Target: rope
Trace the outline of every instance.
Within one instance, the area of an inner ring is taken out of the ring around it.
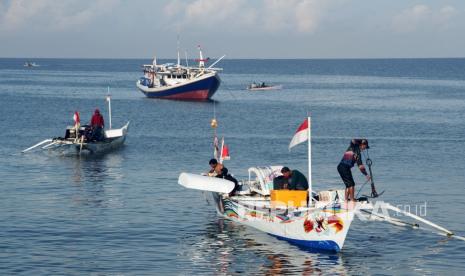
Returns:
[[[366,180],[365,182],[358,191],[355,197],[356,198],[358,198],[358,196],[361,191],[364,187],[369,181],[370,180]]]

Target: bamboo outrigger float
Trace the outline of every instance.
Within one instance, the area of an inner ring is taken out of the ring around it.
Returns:
[[[234,188],[234,183],[228,180],[187,173],[181,173],[178,180],[179,184],[187,188],[212,192],[217,212],[220,216],[245,225],[252,227],[293,244],[314,250],[332,251],[339,252],[343,247],[349,229],[354,219],[377,221],[385,221],[395,225],[419,228],[421,223],[435,229],[439,234],[464,240],[465,238],[456,235],[451,231],[418,216],[402,210],[385,202],[373,200],[369,197],[359,198],[358,202],[346,201],[344,190],[335,190],[321,191],[317,193],[312,190],[311,171],[311,153],[310,118],[307,118],[308,130],[306,139],[297,143],[308,141],[308,153],[309,187],[307,191],[273,190],[273,179],[281,174],[281,166],[253,167],[248,169],[249,179],[241,182],[238,190],[232,196],[228,195]],[[418,222],[413,224],[390,216],[389,211],[402,214]],[[376,192],[373,187],[374,193],[377,197]]]

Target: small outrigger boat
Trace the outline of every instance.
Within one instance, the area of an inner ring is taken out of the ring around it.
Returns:
[[[30,62],[28,61],[24,63],[24,67],[30,67],[28,68],[33,67],[37,67],[41,66],[37,64],[34,62]]]
[[[310,117],[299,128],[291,144],[292,146],[303,142],[308,141],[309,171],[308,191],[278,190],[273,190],[273,179],[281,175],[281,166],[274,166],[252,167],[248,169],[248,179],[239,183],[239,187],[233,195],[229,194],[235,189],[235,184],[225,179],[188,173],[181,173],[178,180],[179,184],[187,188],[211,192],[217,212],[221,216],[238,223],[252,227],[295,245],[316,251],[333,251],[338,252],[342,249],[350,227],[354,219],[374,221],[385,221],[396,225],[417,228],[421,226],[417,223],[412,223],[391,217],[389,211],[401,214],[437,230],[439,234],[464,240],[465,238],[458,236],[446,229],[418,216],[381,201],[376,201],[377,194],[372,181],[372,196],[366,196],[359,198],[357,202],[345,200],[344,190],[329,190],[317,192],[312,191],[311,169]],[[371,177],[371,165],[369,165]]]
[[[143,65],[144,71],[144,77],[140,78],[136,83],[137,88],[150,98],[174,99],[181,100],[209,100],[217,90],[221,82],[218,72],[223,68],[214,68],[213,66],[226,56],[221,57],[208,67],[205,67],[205,63],[210,59],[204,59],[201,49],[199,45],[200,58],[198,60],[198,67],[189,67],[186,60],[186,66],[180,64],[179,50],[178,55],[177,64],[169,63],[158,65],[155,57],[153,63],[148,65]]]
[[[75,126],[67,126],[64,137],[57,137],[44,140],[22,151],[24,153],[39,147],[42,149],[52,150],[60,153],[64,155],[89,154],[103,153],[119,147],[123,145],[127,135],[129,126],[129,120],[123,127],[116,129],[112,129],[111,122],[111,100],[110,96],[107,96],[109,111],[109,129],[103,131],[103,139],[94,139],[95,135],[93,135],[90,125],[80,125],[79,113],[75,111],[74,118]]]
[[[247,86],[247,90],[254,91],[274,90],[278,90],[282,89],[282,85],[268,85],[263,82],[259,83],[253,82],[253,83]]]

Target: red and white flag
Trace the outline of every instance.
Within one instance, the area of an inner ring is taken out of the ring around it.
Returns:
[[[74,123],[75,121],[75,126],[80,124],[80,119],[79,114],[76,110],[73,117]]]
[[[299,144],[308,140],[309,138],[309,121],[310,120],[306,119],[305,120],[299,127],[293,137],[289,145],[289,150],[293,147]]]
[[[222,140],[222,146],[221,155],[220,159],[223,160],[230,160],[229,149],[227,145],[225,144],[224,143],[224,137]]]

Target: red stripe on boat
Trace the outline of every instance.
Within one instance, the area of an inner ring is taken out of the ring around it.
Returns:
[[[203,100],[207,100],[208,98],[209,90],[207,89],[205,90],[196,90],[189,92],[185,92],[173,95],[165,96],[164,96],[160,98],[171,99],[186,99]]]

